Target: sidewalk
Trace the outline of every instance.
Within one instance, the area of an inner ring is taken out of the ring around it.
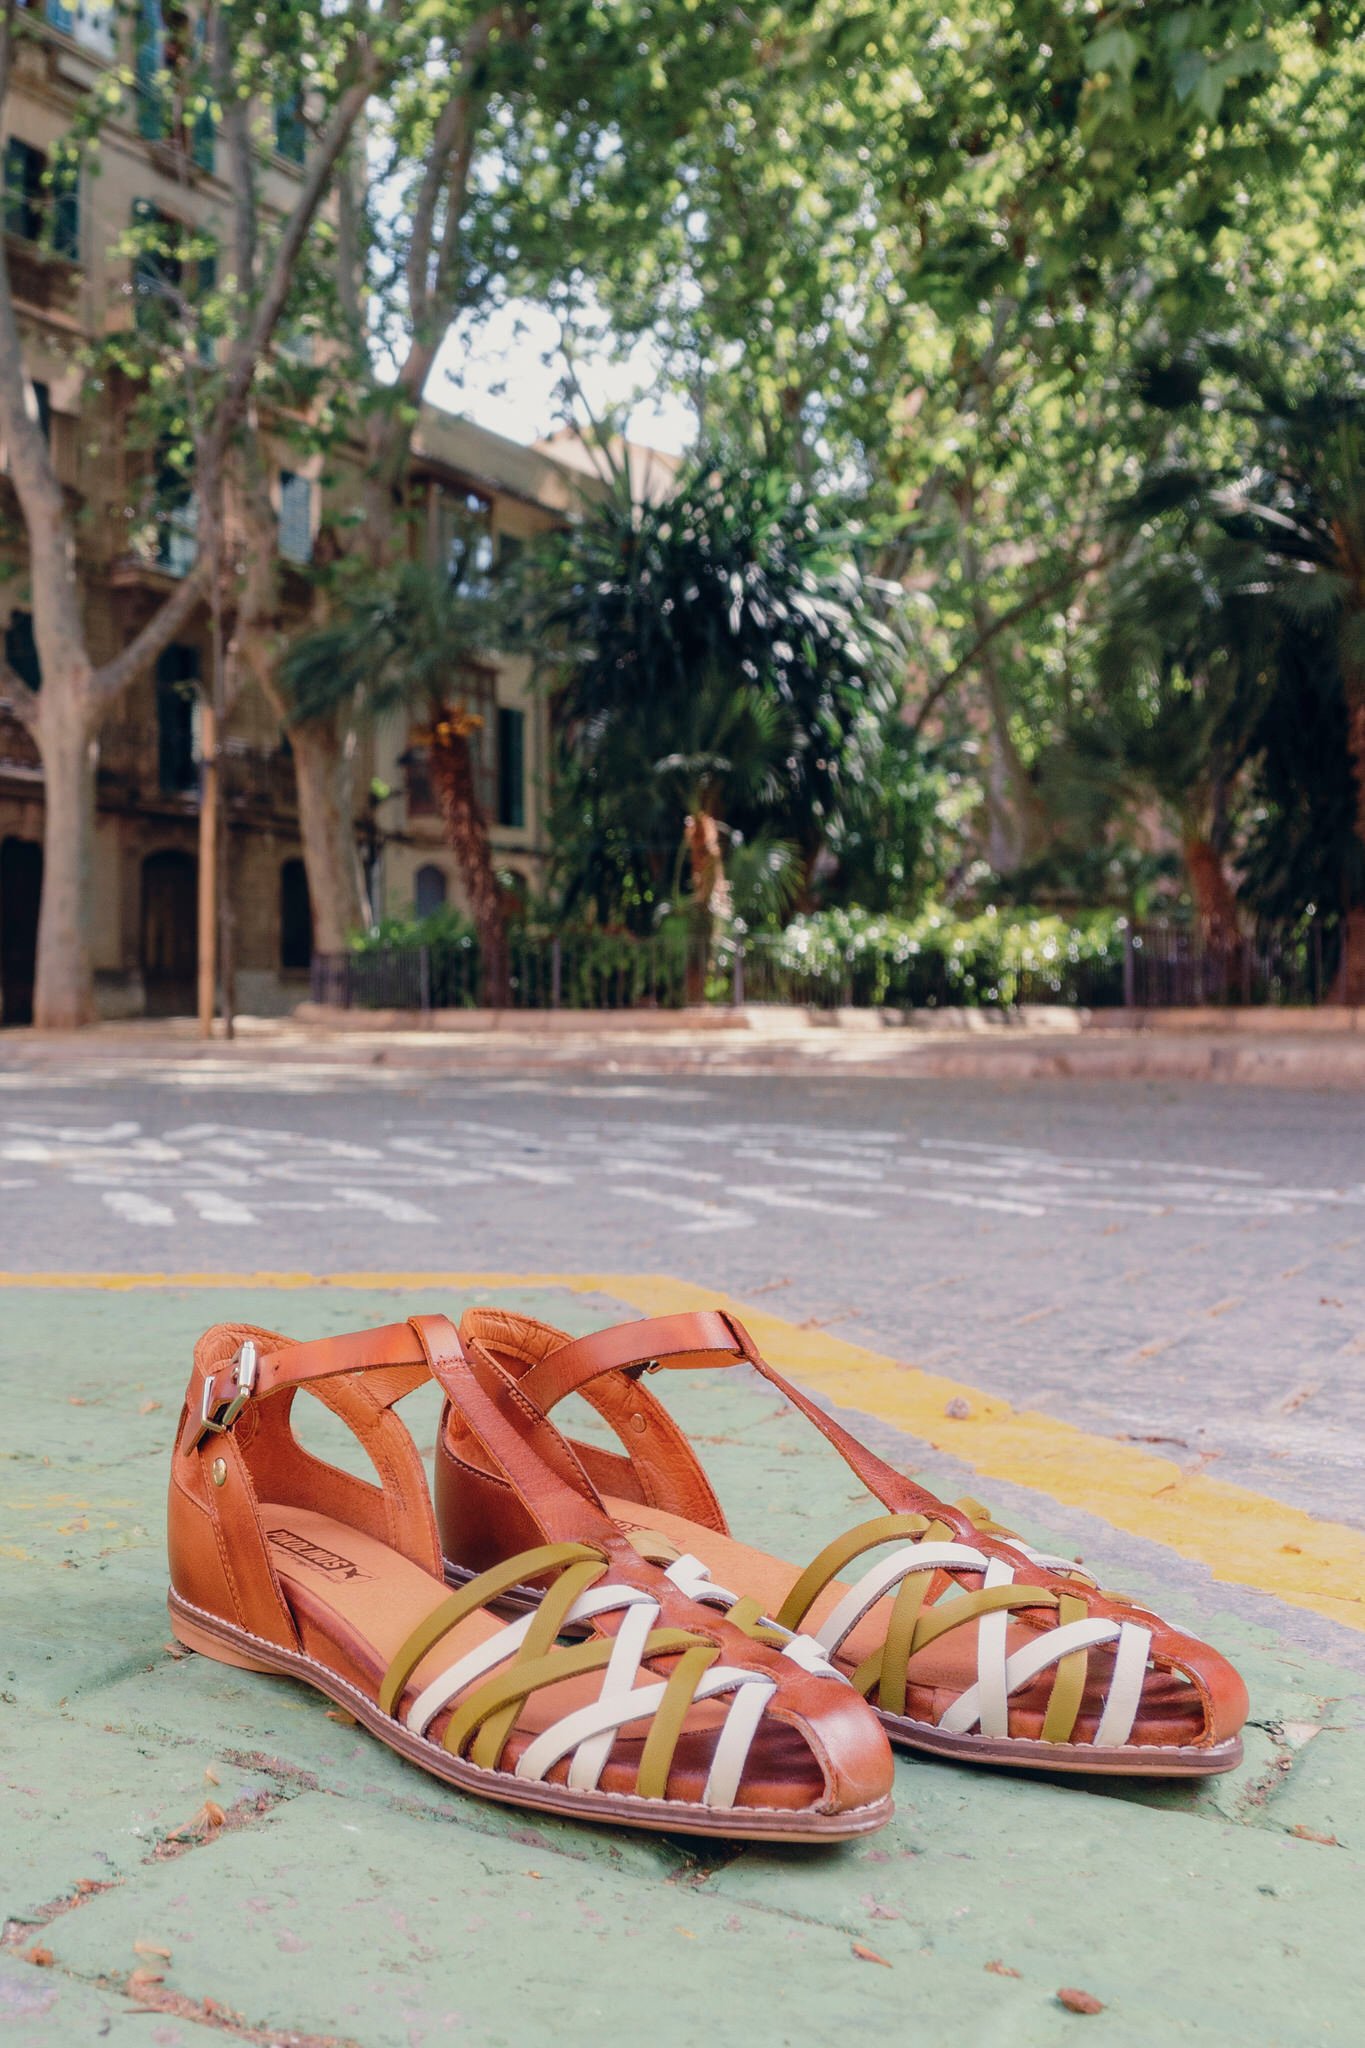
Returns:
[[[902,1757],[893,1824],[861,1846],[781,1852],[628,1836],[482,1805],[440,1787],[331,1714],[320,1695],[167,1650],[162,1522],[167,1451],[194,1334],[227,1312],[308,1335],[392,1318],[402,1292],[376,1284],[342,1291],[322,1284],[15,1288],[5,1299],[7,1377],[26,1392],[7,1412],[0,1539],[7,1598],[4,1661],[0,2009],[9,2042],[54,2048],[85,2038],[189,2048],[210,2029],[244,2042],[402,2048],[455,2040],[501,2048],[632,2048],[645,2037],[660,2048],[753,2048],[874,2037],[1049,2048],[1081,2031],[1112,2047],[1287,2048],[1358,2039],[1360,1909],[1365,1838],[1365,1689],[1360,1678],[1224,1611],[1212,1580],[1196,1598],[1159,1543],[1120,1582],[1208,1632],[1242,1665],[1254,1700],[1243,1769],[1202,1786],[1027,1779]],[[856,1513],[845,1470],[773,1404],[772,1391],[737,1375],[679,1375],[669,1401],[695,1432],[741,1531],[802,1555]],[[575,1330],[606,1320],[614,1305],[549,1285],[498,1296]],[[1068,1519],[1046,1494],[1014,1495],[1029,1539],[1075,1550]],[[956,1487],[941,1457],[882,1428],[877,1441],[911,1468]],[[800,1366],[813,1337],[771,1331],[775,1362]],[[1084,2018],[1057,2004],[1060,1987],[1087,1991],[1104,2010]],[[428,1287],[423,1303],[457,1316],[461,1294]],[[1358,1655],[1360,1631],[1324,1621],[1323,1628]]]
[[[698,1072],[772,1074],[836,1072],[913,1080],[1195,1081],[1355,1091],[1365,1087],[1365,1014],[1355,1011],[1080,1012],[1068,1010],[921,1012],[902,1022],[899,1013],[748,1008],[744,1010],[571,1012],[336,1012],[305,1006],[288,1019],[241,1018],[234,1041],[201,1042],[190,1019],[106,1023],[80,1034],[40,1034],[25,1030],[0,1033],[0,1070],[128,1071],[147,1061],[384,1065],[466,1073],[574,1069],[633,1075]]]

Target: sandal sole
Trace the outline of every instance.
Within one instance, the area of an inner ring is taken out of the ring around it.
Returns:
[[[744,1841],[839,1842],[875,1832],[892,1816],[891,1798],[841,1813],[824,1814],[769,1808],[716,1809],[678,1800],[654,1800],[626,1794],[576,1791],[557,1783],[514,1779],[509,1773],[488,1771],[420,1738],[386,1715],[359,1688],[304,1653],[285,1650],[188,1603],[172,1590],[167,1597],[172,1633],[183,1646],[213,1660],[248,1671],[300,1679],[350,1713],[384,1745],[436,1778],[483,1799],[580,1820],[620,1825],[653,1832],[712,1836]]]
[[[994,1738],[948,1733],[934,1726],[874,1708],[891,1742],[901,1748],[961,1762],[1041,1773],[1166,1778],[1212,1776],[1235,1770],[1244,1758],[1240,1734],[1214,1746],[1129,1745],[1100,1749],[1081,1743],[1058,1744],[1023,1738]],[[517,1586],[492,1605],[501,1610],[522,1614],[539,1602],[536,1589]],[[445,1560],[445,1578],[450,1585],[459,1589],[474,1576],[469,1569]]]
[[[1243,1743],[1238,1735],[1217,1746],[1167,1746],[1132,1744],[1101,1749],[1084,1743],[1052,1743],[1023,1738],[990,1738],[950,1732],[875,1708],[889,1739],[897,1746],[932,1755],[991,1766],[1051,1773],[1145,1777],[1190,1777],[1221,1774],[1236,1769],[1243,1759]]]

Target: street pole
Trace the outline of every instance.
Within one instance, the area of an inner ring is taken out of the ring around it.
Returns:
[[[230,907],[226,890],[227,834],[222,775],[222,739],[226,718],[225,640],[222,601],[222,558],[223,508],[221,486],[217,482],[201,501],[211,523],[207,537],[211,582],[211,670],[208,690],[201,694],[201,794],[198,842],[198,1025],[201,1038],[210,1038],[221,984],[225,1037],[232,1039],[235,980]]]
[[[217,959],[219,816],[221,805],[221,769],[219,751],[219,677],[211,677],[209,692],[201,694],[201,775],[198,838],[198,994],[197,1007],[199,1036],[211,1038],[217,998]]]

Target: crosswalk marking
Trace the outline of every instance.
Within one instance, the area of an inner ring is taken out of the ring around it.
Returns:
[[[174,1211],[167,1205],[132,1190],[114,1190],[103,1193],[102,1202],[125,1221],[142,1226],[169,1226],[175,1223]]]
[[[1250,1169],[1058,1151],[1039,1146],[757,1118],[693,1116],[670,1094],[671,1116],[628,1098],[666,1092],[604,1085],[566,1092],[590,1098],[538,1131],[480,1113],[497,1090],[474,1082],[415,1108],[389,1100],[387,1127],[361,1141],[294,1127],[173,1118],[160,1131],[129,1119],[20,1116],[0,1119],[0,1164],[14,1169],[0,1187],[87,1189],[109,1214],[143,1229],[269,1230],[274,1215],[363,1213],[422,1230],[448,1230],[466,1189],[472,1205],[491,1195],[513,1202],[521,1190],[564,1189],[652,1206],[669,1227],[688,1232],[746,1228],[775,1211],[895,1226],[900,1213],[923,1202],[981,1216],[1124,1215],[1159,1227],[1171,1216],[1243,1227],[1297,1213],[1365,1208],[1365,1180],[1334,1187],[1283,1185]],[[630,1104],[615,1118],[602,1105],[619,1101]]]

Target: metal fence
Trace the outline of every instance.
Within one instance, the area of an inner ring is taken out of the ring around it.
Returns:
[[[694,959],[690,976],[688,953],[673,942],[598,935],[535,937],[509,933],[506,1007],[521,1009],[593,1009],[680,1008],[689,1000],[717,992]],[[473,940],[313,957],[310,989],[313,1001],[345,1008],[451,1009],[485,1007],[487,1000],[478,945]]]
[[[1208,934],[1193,926],[1155,922],[1129,925],[1125,937],[1122,999],[1128,1007],[1167,1008],[1315,1005],[1329,999],[1340,967],[1340,928],[1317,921],[1294,931],[1260,925],[1243,931]]]
[[[726,937],[706,959],[672,937],[638,938],[605,934],[509,935],[506,1006],[521,1009],[677,1009],[694,1002],[892,1009],[999,1008],[1049,1004],[1099,1009],[1314,1004],[1330,999],[1338,965],[1336,934],[1318,924],[1293,932],[1264,928],[1214,939],[1187,925],[1131,921],[1109,949],[1040,951],[1023,964],[1007,963],[989,949],[854,946],[844,957],[824,948],[805,957],[781,936]],[[487,1002],[477,943],[470,939],[313,957],[313,1001],[345,1008],[439,1009],[484,1007]]]

